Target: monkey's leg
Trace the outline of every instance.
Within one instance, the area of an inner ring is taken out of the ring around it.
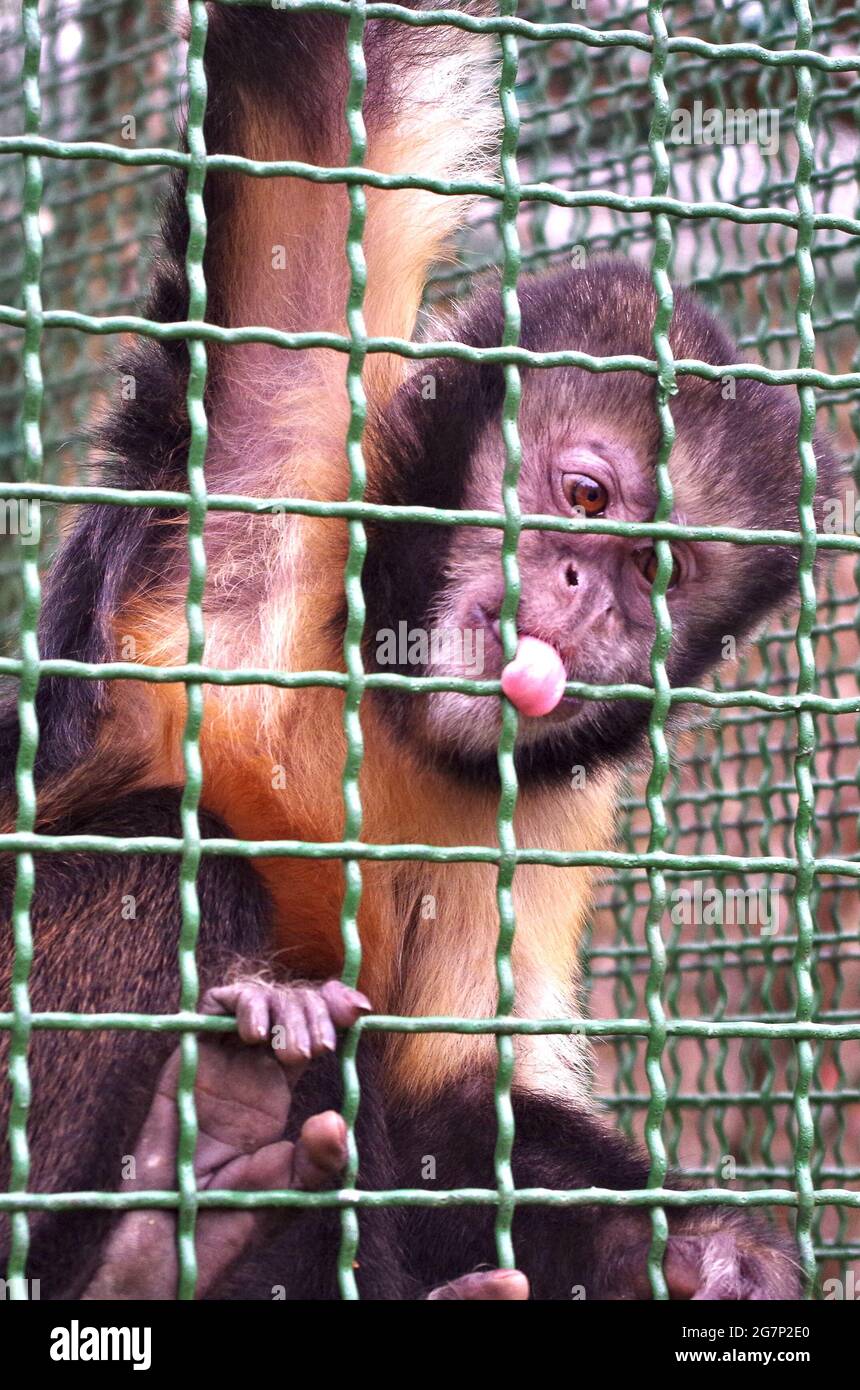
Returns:
[[[513,1233],[517,1262],[529,1280],[533,1297],[540,1300],[599,1299],[647,1299],[652,1296],[646,1267],[652,1227],[648,1210],[604,1205],[578,1208],[520,1207],[514,1216]],[[790,1240],[771,1230],[763,1219],[735,1208],[704,1207],[668,1210],[670,1234],[663,1268],[672,1299],[730,1300],[791,1299],[800,1297],[796,1250]],[[552,1098],[513,1094],[516,1131],[512,1170],[517,1187],[544,1187],[559,1191],[596,1186],[619,1190],[647,1187],[649,1164],[644,1154],[587,1110],[570,1107]],[[417,1113],[402,1114],[393,1119],[392,1132],[399,1162],[398,1182],[407,1187],[420,1182],[428,1154],[435,1156],[439,1187],[492,1186],[495,1126],[491,1086],[474,1082]],[[474,1267],[494,1256],[493,1219],[490,1209],[465,1208],[452,1211],[416,1208],[411,1211],[405,1245],[412,1274],[428,1287],[460,1269]]]

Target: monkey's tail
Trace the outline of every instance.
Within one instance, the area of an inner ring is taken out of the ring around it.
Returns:
[[[264,325],[289,331],[346,332],[351,280],[347,249],[351,209],[347,185],[322,181],[319,175],[264,177],[224,170],[208,173],[204,194],[208,231],[204,266],[208,290],[207,317],[228,326]],[[352,141],[347,118],[351,79],[345,18],[329,14],[211,4],[205,53],[208,99],[204,130],[207,152],[240,155],[254,161],[292,160],[325,170],[349,165]],[[368,22],[362,41],[367,80],[362,105],[366,142],[361,164],[385,175],[449,181],[484,175],[492,165],[499,124],[494,37],[442,25],[414,26],[389,19]],[[442,255],[471,198],[417,188],[367,189],[363,240],[367,279],[362,308],[368,334],[410,338],[430,267]],[[228,351],[231,379],[242,372],[258,397],[263,378],[302,387],[325,352],[285,352],[259,346]],[[371,356],[364,383],[379,403],[398,385],[404,365],[396,356]],[[166,233],[168,248],[181,273],[188,231],[183,187],[176,187]],[[485,13],[487,0],[470,0],[463,11]],[[216,377],[220,353],[212,353]]]
[[[361,164],[383,175],[449,182],[492,173],[500,123],[495,37],[437,24],[417,26],[391,20],[369,20],[363,34],[365,90],[355,50],[350,65],[346,17],[255,5],[209,5],[204,56],[207,96],[203,133],[206,152],[253,160],[254,169],[209,167],[204,181],[206,321],[223,326],[344,334],[362,275],[354,238],[361,229],[366,281],[360,303],[368,336],[411,338],[429,269],[444,253],[472,198],[414,188],[367,188],[364,220],[337,172],[350,164],[361,125],[355,102],[360,95],[366,139]],[[338,350],[208,342],[206,483],[216,492],[329,499],[347,496],[345,444],[350,417],[346,353]],[[265,518],[212,511],[207,519],[206,651],[214,664],[272,665],[286,670],[329,663],[347,535],[344,525],[309,520],[279,528]],[[161,666],[182,659],[187,642],[183,613],[189,565],[184,511],[88,507],[63,555],[66,571],[98,577],[85,620],[71,625],[51,603],[42,635],[49,655],[104,662],[129,645],[134,660]],[[110,411],[96,435],[103,475],[120,487],[186,490],[189,439],[187,343],[181,339],[139,338],[120,363],[121,401]],[[187,319],[189,224],[184,173],[177,173],[165,203],[162,244],[144,314],[159,323]],[[373,421],[404,377],[407,361],[395,353],[369,353],[361,377],[370,407],[366,436],[369,480],[374,480]],[[159,687],[161,703],[177,705],[170,720],[151,709],[128,721],[144,732],[181,722],[181,687]],[[90,740],[110,691],[85,690],[88,703],[77,722]],[[327,657],[295,648],[301,633],[322,633]],[[295,161],[301,172],[271,175],[264,167],[270,161]],[[490,0],[465,0],[463,11],[487,14]],[[79,762],[81,738],[62,737]],[[174,772],[164,767],[156,775],[168,785]]]

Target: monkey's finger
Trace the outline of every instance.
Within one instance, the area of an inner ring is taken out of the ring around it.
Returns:
[[[239,1038],[246,1043],[253,1044],[268,1041],[271,1028],[271,1013],[269,1001],[266,990],[253,988],[240,991],[236,1011],[237,1029]]]
[[[200,1012],[207,1014],[223,1014],[234,1013],[240,989],[238,984],[210,988],[206,991],[200,1003]]]
[[[361,1015],[372,1011],[371,1003],[364,994],[343,984],[338,980],[330,980],[323,985],[319,992],[325,1002],[332,1020],[337,1028],[345,1029],[353,1026]]]
[[[328,1111],[310,1117],[303,1126],[295,1148],[293,1163],[293,1186],[298,1189],[312,1191],[329,1185],[340,1177],[347,1162],[347,1128],[342,1116],[337,1111]]]
[[[206,1176],[206,1186],[247,1191],[291,1190],[295,1185],[295,1159],[296,1145],[286,1140],[280,1140],[257,1149],[255,1152],[237,1156]]]
[[[339,1177],[347,1161],[346,1124],[338,1112],[328,1111],[310,1117],[304,1124],[297,1142],[282,1140],[264,1146],[252,1153],[239,1155],[207,1175],[206,1186],[260,1191],[285,1190],[314,1190],[327,1185]]]
[[[527,1277],[518,1270],[497,1269],[469,1274],[431,1291],[426,1297],[428,1301],[438,1300],[461,1301],[524,1301],[529,1299],[529,1285]]]

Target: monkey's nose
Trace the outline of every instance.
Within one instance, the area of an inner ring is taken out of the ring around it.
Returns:
[[[578,587],[579,583],[579,574],[577,566],[571,561],[566,563],[562,566],[561,577],[561,582],[562,588],[572,589]]]

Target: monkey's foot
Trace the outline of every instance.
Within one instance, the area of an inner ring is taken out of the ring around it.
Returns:
[[[209,991],[203,1000],[202,1012],[235,1014],[238,1034],[204,1038],[200,1044],[195,1096],[199,1130],[193,1170],[197,1188],[268,1191],[276,1189],[314,1190],[335,1184],[346,1160],[346,1129],[342,1118],[332,1110],[308,1119],[296,1144],[283,1140],[293,1085],[310,1060],[336,1047],[336,1029],[350,1026],[371,1007],[365,997],[333,980],[320,988],[284,986],[250,979]],[[177,1273],[175,1218],[171,1211],[152,1210],[127,1212],[111,1235],[103,1263],[84,1297],[163,1299],[175,1298]],[[176,1102],[181,1062],[180,1049],[176,1049],[163,1069],[131,1163],[132,1175],[121,1185],[125,1192],[175,1188],[179,1126]],[[202,1210],[197,1223],[198,1293],[201,1297],[241,1253],[271,1211],[222,1209]]]
[[[209,990],[203,998],[200,1012],[208,1014],[231,1014],[236,1017],[238,1038],[244,1043],[255,1046],[270,1040],[276,1060],[288,1070],[301,1069],[313,1058],[336,1048],[336,1030],[352,1027],[361,1014],[369,1012],[371,1005],[366,996],[336,980],[330,980],[321,986],[276,984],[248,976],[232,984]]]
[[[757,1217],[738,1211],[719,1212],[712,1208],[692,1211],[676,1222],[667,1244],[662,1267],[671,1300],[723,1301],[795,1300],[802,1296],[797,1254],[792,1242],[773,1231]],[[651,1299],[652,1293],[646,1268],[650,1239],[635,1239],[623,1250],[613,1237],[611,1287],[602,1297],[614,1299]]]

